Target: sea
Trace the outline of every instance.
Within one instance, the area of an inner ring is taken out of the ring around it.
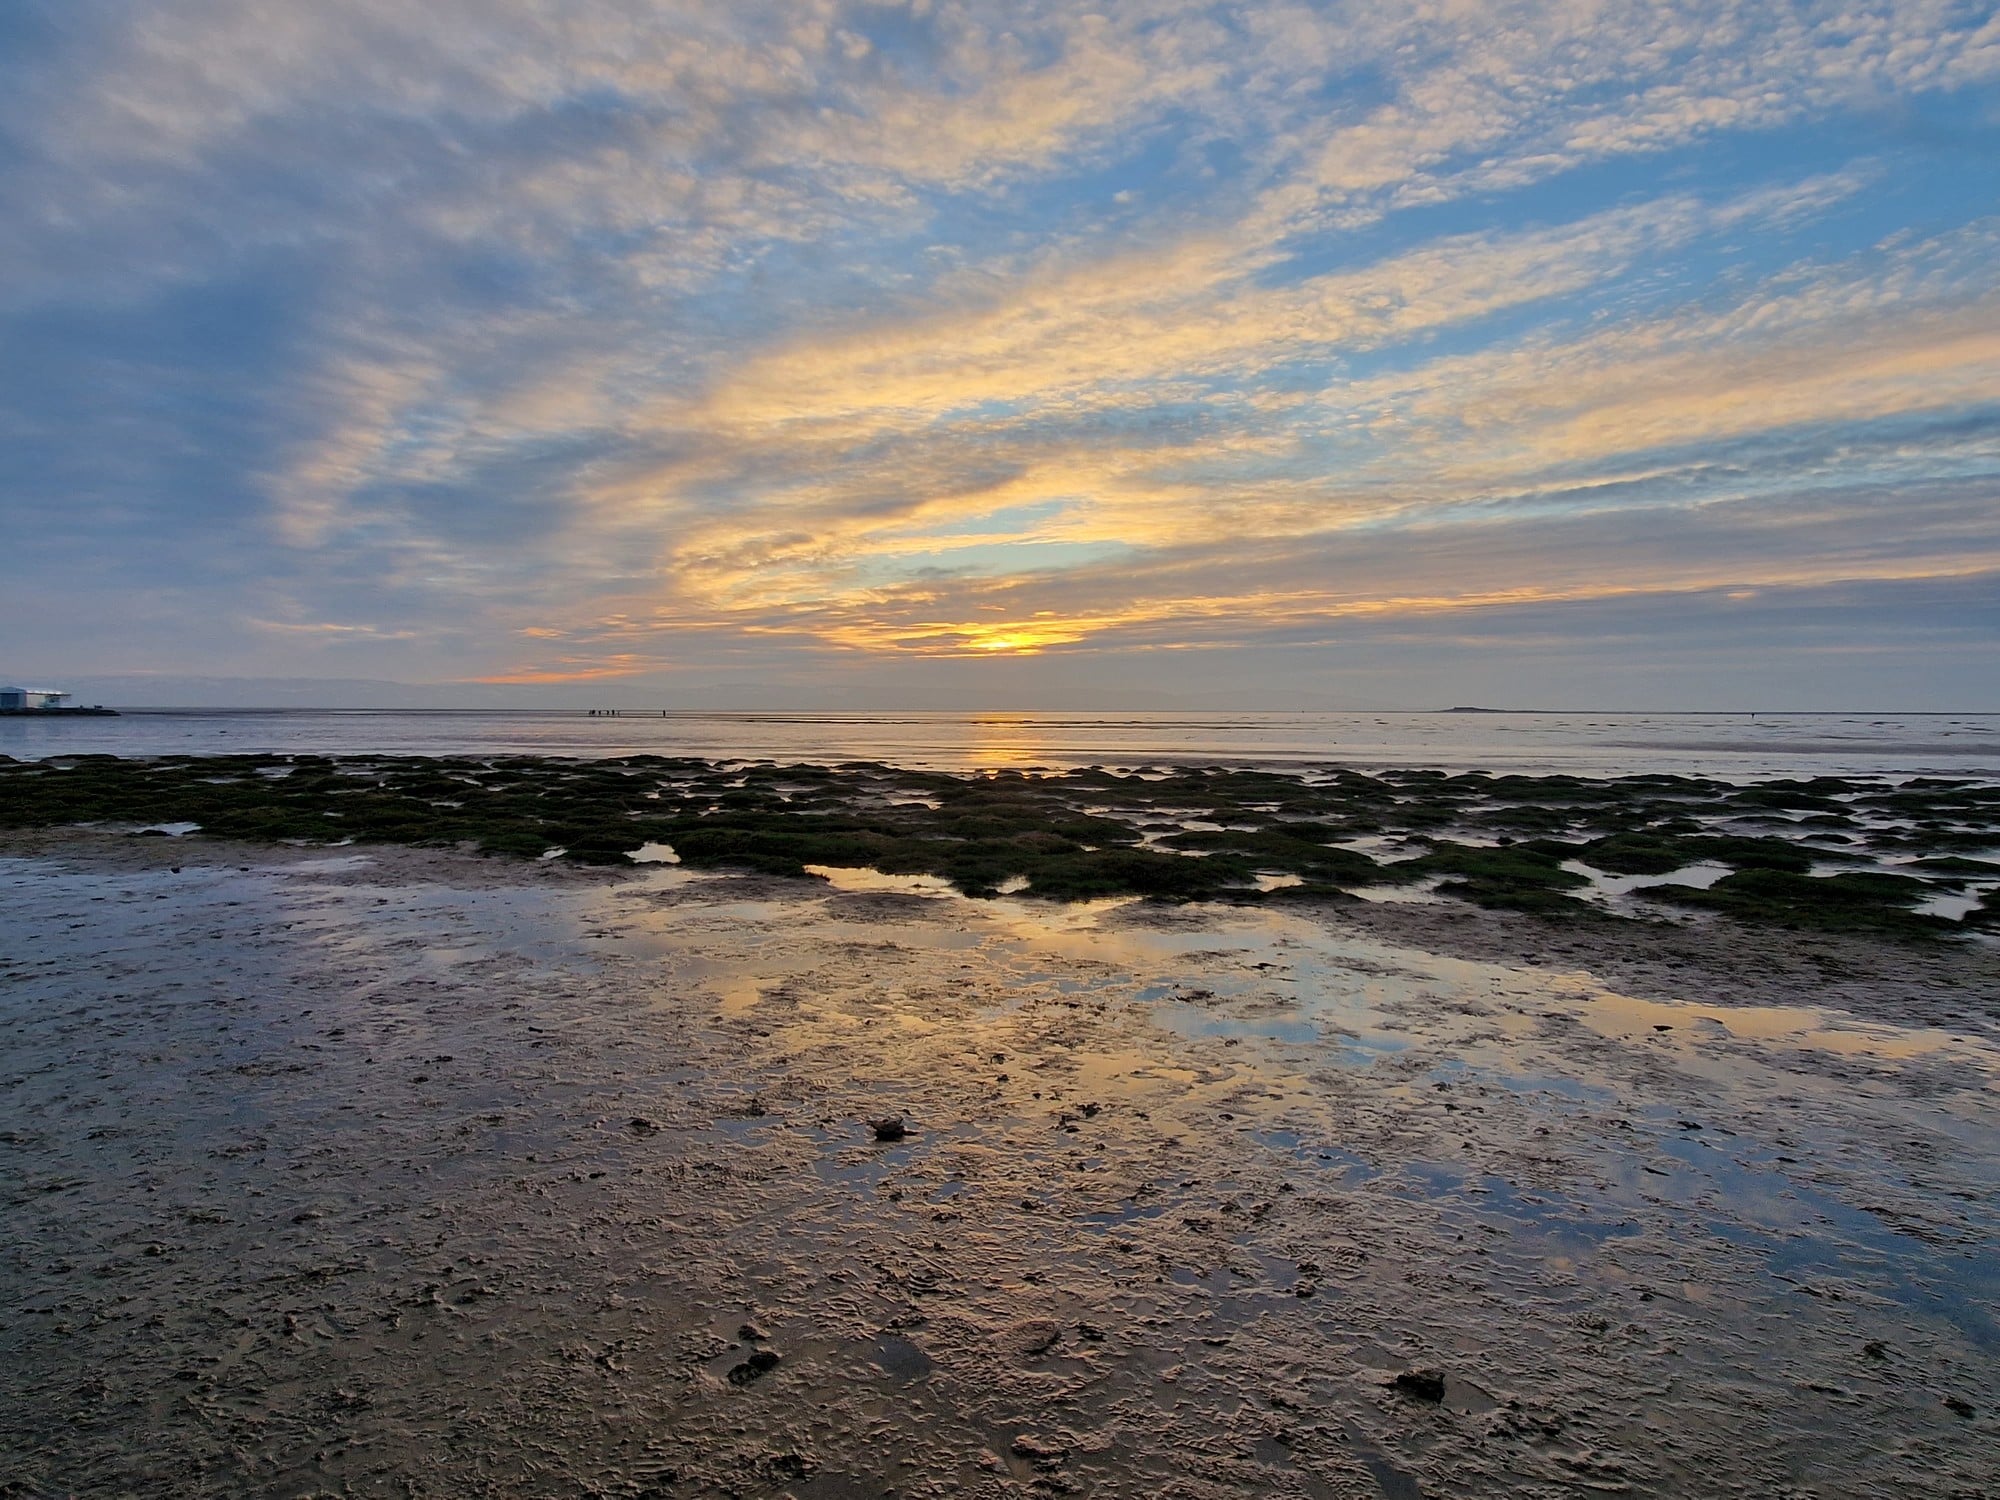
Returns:
[[[172,709],[127,709],[119,717],[0,718],[0,753],[21,760],[87,753],[126,756],[310,753],[344,755],[608,757],[642,753],[724,762],[837,763],[863,760],[942,771],[1207,766],[1410,768],[1604,776],[1666,772],[1740,781],[1819,776],[1938,777],[2000,782],[2000,713],[1702,713],[1431,711],[1207,713],[947,712],[806,713],[726,711]]]

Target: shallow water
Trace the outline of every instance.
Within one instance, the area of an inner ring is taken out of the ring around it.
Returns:
[[[131,755],[274,752],[429,755],[532,754],[591,757],[647,753],[718,760],[832,763],[858,759],[940,770],[1169,764],[1343,764],[1615,775],[1670,771],[1739,780],[1811,775],[2000,776],[2000,714],[1953,714],[1231,713],[1192,714],[924,713],[798,714],[646,710],[627,717],[593,717],[581,711],[482,711],[141,710],[116,718],[0,719],[0,753],[26,759],[71,752]]]

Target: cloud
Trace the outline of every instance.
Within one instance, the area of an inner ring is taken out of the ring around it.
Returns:
[[[1339,277],[1337,293],[1315,284],[1252,290],[1239,307],[1203,320],[1174,318],[1190,276],[1114,274],[1028,287],[1010,306],[845,337],[752,364],[698,419],[764,467],[758,500],[691,522],[676,539],[670,573],[719,605],[757,605],[841,591],[853,560],[937,555],[954,531],[982,517],[1040,507],[1014,541],[1220,547],[1247,535],[1300,536],[1448,514],[1452,506],[1566,494],[1571,509],[1645,504],[1630,476],[1653,469],[1653,503],[1685,503],[1661,477],[1702,465],[1714,445],[1839,424],[1852,448],[1858,425],[2000,401],[2000,373],[1972,237],[1942,256],[1934,246],[1907,246],[1886,263],[1826,269],[1812,284],[1754,288],[1737,306],[1440,356],[1371,380],[1334,380],[1269,414],[1246,411],[1237,390],[1208,401],[1202,381],[1219,368],[1235,379],[1269,374],[1317,338],[1351,353],[1419,328],[1490,313],[1489,299],[1531,300],[1548,282],[1614,276],[1641,246],[1674,248],[1702,229],[1748,223],[1750,208],[1669,202],[1552,232],[1439,246]],[[1188,420],[1169,441],[1143,425],[1128,433],[1091,427],[1094,404],[1124,400],[1134,387],[1158,404],[1206,404],[1214,420]],[[1362,311],[1302,327],[1297,309],[1336,302]],[[1805,194],[1764,194],[1747,201],[1782,217]],[[969,532],[960,544],[988,550],[993,537]]]
[[[2000,475],[2000,310],[1992,289],[1991,169],[1879,124],[1912,117],[1984,141],[2000,84],[2000,21],[1947,0],[1793,7],[1756,0],[1360,7],[1160,0],[982,2],[389,0],[82,0],[38,8],[6,62],[0,119],[0,299],[9,434],[24,457],[0,483],[0,531],[19,554],[144,590],[163,557],[209,617],[264,621],[252,651],[406,652],[467,676],[532,683],[807,654],[1044,655],[1334,638],[1353,621],[1695,597],[1708,589],[1918,585],[1986,565],[1994,532],[1963,499]],[[1912,496],[1895,512],[1842,495]]]

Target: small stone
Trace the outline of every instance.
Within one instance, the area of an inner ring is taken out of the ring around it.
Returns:
[[[1441,1403],[1445,1394],[1445,1377],[1443,1372],[1431,1369],[1419,1369],[1398,1373],[1391,1382],[1392,1387],[1401,1393],[1426,1402]]]
[[[867,1123],[872,1131],[875,1140],[885,1142],[901,1141],[906,1138],[908,1131],[904,1118],[899,1115],[869,1120]]]
[[[661,1127],[654,1121],[646,1117],[632,1117],[628,1123],[628,1127],[633,1133],[641,1135],[651,1135],[659,1133]]]
[[[761,1378],[779,1365],[781,1361],[780,1355],[772,1350],[761,1349],[754,1352],[746,1359],[729,1370],[726,1377],[730,1384],[740,1387],[745,1386]]]
[[[1945,1407],[1959,1417],[1969,1419],[1976,1415],[1976,1409],[1973,1404],[1961,1397],[1954,1395],[1950,1395],[1943,1398],[1943,1403]]]

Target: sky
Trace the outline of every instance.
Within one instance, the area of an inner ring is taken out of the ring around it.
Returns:
[[[2000,25],[1994,4],[1931,0],[1301,4],[1118,0],[10,0],[0,30],[0,679],[113,688],[134,702],[370,699],[400,682],[443,702],[902,707],[1269,707],[2000,708]]]

